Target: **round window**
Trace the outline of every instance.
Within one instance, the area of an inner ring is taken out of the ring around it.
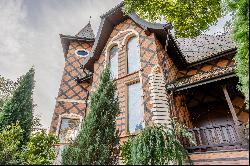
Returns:
[[[77,50],[76,53],[77,55],[85,57],[88,55],[88,52],[84,50]]]

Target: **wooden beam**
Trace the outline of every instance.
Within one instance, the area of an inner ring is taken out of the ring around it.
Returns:
[[[239,123],[238,118],[236,114],[235,110],[231,101],[230,97],[226,88],[226,85],[224,85],[222,86],[225,97],[231,113],[235,124],[238,126],[239,126]]]

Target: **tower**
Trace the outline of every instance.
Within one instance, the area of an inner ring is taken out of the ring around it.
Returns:
[[[69,128],[78,127],[79,123],[85,115],[85,111],[87,106],[87,101],[91,84],[87,83],[80,83],[80,79],[84,77],[84,72],[81,68],[81,65],[86,57],[87,57],[92,48],[95,38],[90,22],[74,36],[60,34],[61,41],[65,60],[65,64],[61,82],[57,98],[56,99],[56,104],[51,123],[50,131],[56,133],[60,137],[60,143],[66,143],[62,135],[62,134],[66,133],[65,129]]]

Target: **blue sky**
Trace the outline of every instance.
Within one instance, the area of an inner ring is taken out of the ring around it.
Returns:
[[[64,65],[64,61],[62,49],[59,36],[60,33],[68,35],[74,35],[83,27],[88,23],[90,15],[92,17],[91,22],[95,35],[97,32],[100,21],[100,16],[122,1],[120,0],[38,0],[0,0],[0,75],[15,80],[21,75],[28,71],[29,68],[33,65],[35,66],[36,72],[35,78],[36,82],[34,93],[34,100],[37,105],[35,109],[35,114],[40,116],[42,124],[45,128],[49,128],[51,120],[60,83]],[[211,34],[223,30],[222,26],[225,21],[221,20],[219,24],[211,29],[207,34]]]

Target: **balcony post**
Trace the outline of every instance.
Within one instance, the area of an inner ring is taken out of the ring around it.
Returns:
[[[240,125],[239,120],[238,122],[238,117],[237,116],[233,105],[227,90],[226,87],[226,85],[224,85],[222,86],[225,97],[231,113],[235,124],[238,126]]]
[[[233,105],[227,90],[226,87],[226,85],[224,85],[222,86],[225,97],[231,113],[232,115],[235,126],[236,132],[238,136],[240,144],[241,143],[243,143],[244,136],[243,129],[244,128],[240,127],[240,123],[237,116]]]

